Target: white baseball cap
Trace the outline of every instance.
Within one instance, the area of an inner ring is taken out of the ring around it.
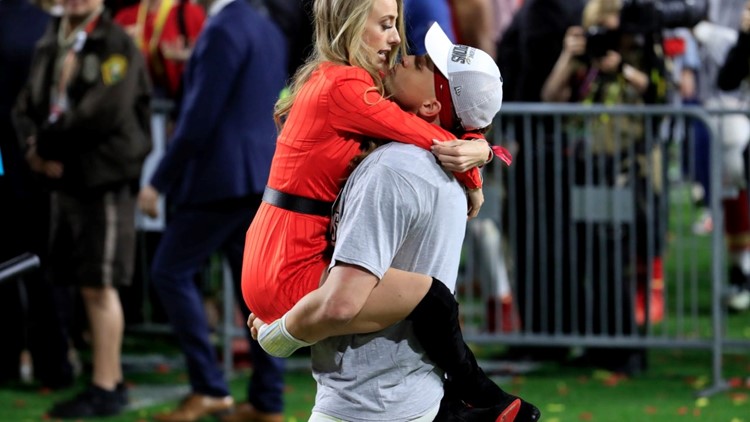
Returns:
[[[482,50],[467,46],[453,44],[438,23],[434,23],[427,32],[425,38],[426,51],[437,68],[448,81],[454,109],[464,129],[469,130],[481,129],[489,126],[501,107],[503,94],[503,82],[499,69],[491,56]]]

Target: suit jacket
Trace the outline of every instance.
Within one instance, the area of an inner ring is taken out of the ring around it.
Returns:
[[[273,107],[285,83],[287,60],[285,39],[277,26],[242,0],[234,0],[209,19],[197,42],[188,64],[184,79],[184,96],[174,135],[151,181],[152,185],[160,192],[168,194],[174,205],[198,204],[245,197],[262,192],[266,183],[274,151],[277,132],[273,118]]]
[[[26,190],[24,183],[28,177],[25,161],[19,148],[16,133],[12,123],[11,111],[21,89],[27,80],[35,44],[44,33],[49,21],[49,15],[40,9],[32,5],[26,0],[1,0],[0,5],[0,154],[5,173],[4,179],[14,179],[6,186],[4,181],[0,182],[0,196],[5,196],[6,188],[11,189],[18,195],[24,195]]]

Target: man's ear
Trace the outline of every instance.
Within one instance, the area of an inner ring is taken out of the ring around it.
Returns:
[[[437,118],[442,106],[440,102],[435,98],[434,98],[423,101],[417,113],[419,116],[428,121],[431,121]]]

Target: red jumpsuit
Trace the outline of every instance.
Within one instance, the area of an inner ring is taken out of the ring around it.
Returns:
[[[412,143],[426,149],[431,147],[433,139],[444,140],[456,139],[453,134],[400,109],[394,102],[383,99],[374,88],[375,84],[369,74],[361,68],[326,63],[315,71],[300,91],[277,141],[276,149],[267,186],[286,193],[332,202],[338,194],[347,175],[350,160],[359,153],[359,142],[363,136]],[[304,296],[318,287],[321,276],[329,264],[329,258],[324,255],[328,244],[326,235],[331,218],[292,212],[263,202],[260,207],[246,235],[242,277],[242,292],[247,306],[262,320],[270,322],[279,318]],[[455,176],[468,188],[479,188],[482,182],[477,168]]]

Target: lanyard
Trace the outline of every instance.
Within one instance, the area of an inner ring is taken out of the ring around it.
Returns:
[[[77,64],[76,59],[77,53],[81,51],[89,35],[97,25],[102,9],[100,8],[87,17],[84,21],[70,32],[66,38],[65,34],[70,24],[68,17],[63,18],[58,29],[58,48],[62,50],[58,54],[58,58],[55,62],[55,67],[51,98],[50,111],[48,118],[50,123],[54,123],[69,107],[67,95],[67,89],[73,76],[73,72]]]
[[[136,26],[136,44],[144,53],[149,58],[150,63],[157,74],[163,74],[163,67],[158,56],[158,48],[160,39],[168,16],[172,8],[174,0],[161,0],[154,22],[153,31],[149,39],[146,39],[145,28],[148,12],[147,0],[141,0],[139,5]]]

